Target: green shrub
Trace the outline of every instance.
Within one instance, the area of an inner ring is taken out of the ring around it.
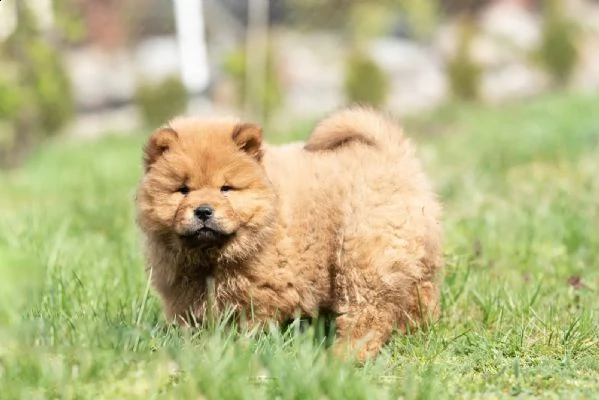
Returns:
[[[19,2],[17,6],[18,25],[16,29],[0,48],[0,59],[3,75],[0,81],[0,120],[1,124],[0,141],[0,167],[15,166],[32,150],[46,138],[56,134],[67,124],[74,114],[74,101],[69,80],[58,47],[38,31],[35,19],[25,3]]]
[[[138,86],[136,96],[136,102],[141,113],[144,124],[148,127],[155,128],[165,123],[170,119],[177,115],[185,112],[188,102],[188,94],[184,86],[179,78],[171,76],[157,83],[153,83],[143,82]]]
[[[480,84],[482,73],[482,69],[471,56],[471,44],[476,32],[476,27],[473,21],[469,18],[465,18],[459,22],[458,41],[456,51],[452,58],[448,61],[447,70],[449,84],[452,95],[457,99],[469,101],[478,99],[480,95]]]
[[[32,84],[32,89],[38,103],[38,112],[39,122],[47,136],[52,135],[64,127],[67,122],[73,117],[74,111],[74,101],[68,76],[56,49],[41,41],[35,41],[31,44],[29,58],[35,67],[30,70],[31,76],[29,77]]]
[[[578,54],[576,46],[576,30],[574,26],[567,18],[564,13],[562,0],[547,0],[544,4],[542,36],[541,44],[537,55],[540,62],[558,85],[563,85],[567,84],[574,70],[578,61]]]
[[[389,93],[389,79],[383,70],[363,52],[359,50],[354,50],[350,55],[347,61],[345,80],[344,87],[345,96],[348,102],[369,105],[376,107],[380,107],[384,105]]]
[[[19,87],[14,83],[17,81],[14,74],[6,75],[7,63],[4,63],[0,68],[3,70],[4,74],[0,74],[0,120],[9,120],[16,117],[22,104],[22,95]]]
[[[259,112],[264,114],[256,116],[263,119],[267,122],[271,115],[281,106],[283,98],[283,94],[276,62],[276,54],[274,46],[269,44],[267,48],[267,53],[265,79],[264,85],[258,85],[252,90],[247,90],[246,81],[246,76],[247,60],[245,47],[239,47],[227,55],[224,60],[222,66],[224,71],[232,80],[235,86],[236,98],[239,107],[243,107],[243,102],[246,101],[252,109],[247,110],[254,113]]]

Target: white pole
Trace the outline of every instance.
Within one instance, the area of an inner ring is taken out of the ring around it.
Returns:
[[[209,69],[207,53],[207,47],[204,32],[203,0],[174,0],[174,7],[177,32],[177,38],[179,47],[180,65],[182,82],[190,93],[196,93],[202,91],[208,86],[209,78]]]

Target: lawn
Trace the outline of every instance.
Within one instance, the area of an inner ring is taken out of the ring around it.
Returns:
[[[340,362],[328,354],[317,328],[276,330],[256,338],[228,331],[219,324],[197,332],[182,332],[165,325],[156,296],[148,287],[139,248],[139,236],[134,223],[133,196],[140,169],[142,136],[108,136],[95,141],[58,140],[44,147],[22,169],[0,175],[0,399],[150,399],[154,398],[193,399],[325,399],[397,398],[414,399],[475,398],[597,398],[599,394],[599,112],[599,96],[563,95],[499,107],[453,106],[405,123],[445,204],[446,270],[441,319],[428,331],[395,337],[376,360],[362,367]],[[297,139],[307,136],[307,131],[293,133]]]

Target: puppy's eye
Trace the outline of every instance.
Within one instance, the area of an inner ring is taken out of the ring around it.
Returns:
[[[190,190],[187,186],[183,186],[178,189],[178,192],[184,195],[187,195],[190,191]]]
[[[220,190],[222,193],[226,193],[234,189],[230,186],[228,185],[223,185],[220,189]]]

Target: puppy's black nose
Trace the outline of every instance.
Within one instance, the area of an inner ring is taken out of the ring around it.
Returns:
[[[210,206],[204,205],[202,205],[194,210],[194,213],[196,217],[203,221],[207,221],[209,219],[213,216],[213,210]]]

